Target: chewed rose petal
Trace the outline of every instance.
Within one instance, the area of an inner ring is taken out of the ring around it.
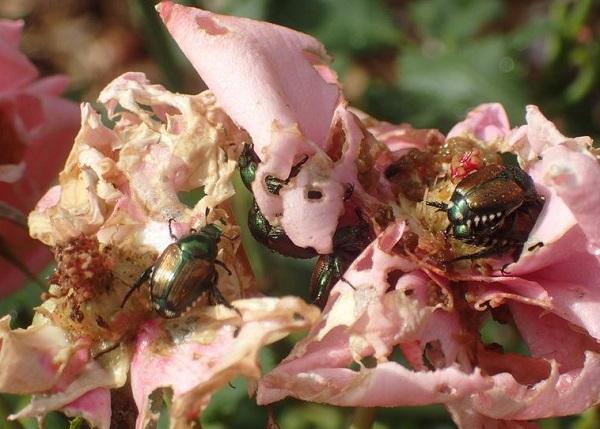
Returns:
[[[593,255],[600,256],[600,227],[597,220],[600,214],[600,197],[597,192],[591,191],[598,188],[600,184],[600,163],[589,153],[582,150],[576,146],[558,145],[543,151],[543,159],[535,166],[536,176],[545,185],[551,188],[570,210],[578,225],[584,232],[588,240],[588,249]]]
[[[264,149],[271,143],[272,128],[276,125],[287,127],[296,124],[304,135],[317,144],[323,144],[328,134],[332,116],[340,95],[338,87],[326,81],[314,66],[323,63],[327,57],[323,45],[314,38],[287,28],[247,19],[219,15],[198,9],[182,6],[168,1],[160,3],[157,8],[169,31],[210,89],[214,92],[227,113],[252,136],[259,157],[263,158]]]
[[[396,224],[391,226],[361,254],[343,276],[353,287],[339,281],[331,292],[330,301],[322,316],[322,320],[305,339],[300,342],[285,361],[261,380],[257,396],[259,403],[268,403],[290,395],[302,399],[344,405],[391,406],[393,400],[408,404],[420,404],[453,400],[477,390],[487,383],[480,374],[463,374],[455,368],[448,368],[438,373],[416,374],[394,362],[385,362],[396,344],[416,339],[435,308],[442,303],[430,300],[431,290],[439,287],[425,275],[417,271],[415,265],[402,257],[388,253],[402,235],[404,224]],[[362,368],[357,372],[348,368],[353,362],[371,354],[380,362],[375,368]],[[399,279],[390,285],[390,275],[394,272],[399,273]],[[447,387],[452,380],[456,389]]]
[[[10,316],[6,316],[0,320],[0,374],[0,390],[4,392],[22,394],[30,394],[50,390],[56,386],[65,370],[73,364],[81,370],[87,359],[80,356],[75,348],[68,343],[65,333],[62,329],[51,325],[32,326],[25,330],[24,329],[10,330]]]
[[[90,105],[84,104],[82,127],[60,179],[60,191],[55,190],[30,216],[30,229],[33,236],[50,245],[56,245],[80,234],[95,235],[104,243],[140,242],[158,250],[165,248],[169,238],[166,224],[162,226],[164,240],[146,240],[145,227],[151,219],[160,219],[163,223],[170,218],[192,225],[204,220],[206,208],[212,208],[234,194],[231,180],[236,164],[231,158],[236,157],[226,139],[234,139],[239,132],[214,103],[214,98],[208,93],[192,96],[176,94],[166,91],[162,86],[150,84],[142,73],[128,73],[116,79],[103,90],[98,99],[106,106],[115,124],[112,128],[105,126]],[[189,208],[179,200],[178,192],[201,188],[205,194],[196,207]],[[118,106],[122,107],[119,112],[113,110]]]
[[[127,379],[127,374],[129,362],[121,357],[120,361],[113,364],[110,370],[106,370],[99,364],[95,361],[89,362],[72,382],[57,392],[44,393],[39,395],[32,395],[31,403],[15,414],[10,416],[11,420],[27,417],[41,417],[51,411],[60,410],[79,400],[87,394],[101,388],[105,388],[109,389],[123,386]],[[99,408],[91,411],[98,414],[97,418],[102,418],[102,415],[106,413],[106,404],[102,403],[97,404]],[[92,397],[95,401],[98,398]],[[87,405],[85,400],[83,405]],[[87,404],[91,406],[94,404]]]
[[[354,165],[358,156],[358,148],[365,135],[359,120],[348,109],[342,99],[334,74],[326,70],[326,54],[322,45],[310,36],[270,24],[239,18],[223,16],[200,10],[164,2],[157,7],[167,27],[186,55],[233,120],[248,131],[260,161],[252,189],[258,205],[264,216],[272,223],[280,223],[292,241],[298,246],[315,248],[319,252],[328,253],[331,249],[331,239],[343,210],[344,189],[351,185],[360,193]],[[303,167],[300,175],[288,183],[278,196],[268,193],[264,182],[270,175],[285,181],[293,166],[307,156],[312,157]],[[342,159],[332,159],[326,151],[330,150],[343,152]],[[313,172],[309,174],[303,171],[310,169],[312,164]]]
[[[414,372],[395,362],[378,363],[376,368],[362,368],[358,371],[342,368],[318,368],[286,378],[284,374],[274,374],[263,380],[259,388],[258,403],[267,404],[289,395],[314,402],[322,402],[342,406],[390,407],[397,406],[412,406],[447,402],[483,390],[491,383],[478,372],[467,374],[456,368],[452,367],[432,372]]]
[[[493,143],[498,140],[502,139],[509,133],[510,129],[508,118],[506,113],[502,105],[498,103],[490,103],[480,105],[469,112],[465,120],[455,125],[448,133],[447,139],[458,136],[472,136],[483,142]]]
[[[112,409],[111,411],[111,397],[109,389],[105,388],[98,388],[88,392],[74,401],[66,405],[62,410],[67,416],[72,417],[81,416],[94,427],[101,429],[110,429]]]
[[[237,374],[256,379],[260,376],[260,367],[258,363],[258,353],[260,348],[285,336],[290,332],[309,327],[318,315],[318,310],[295,298],[255,298],[231,303],[241,312],[244,324],[240,327],[235,326],[237,315],[233,312],[227,313],[228,318],[213,320],[179,339],[174,346],[168,339],[178,331],[168,333],[156,321],[145,324],[138,336],[131,369],[131,379],[134,398],[140,412],[136,427],[142,429],[155,417],[150,408],[149,395],[158,387],[172,387],[174,396],[171,411],[172,420],[184,422],[197,416],[208,403],[212,394]]]
[[[111,372],[107,372],[96,362],[89,359],[88,343],[82,341],[78,344],[70,344],[64,331],[59,327],[43,323],[31,326],[27,329],[10,330],[9,326],[10,318],[7,316],[0,320],[0,391],[21,394],[32,394],[31,403],[10,418],[42,416],[50,411],[60,409],[98,387],[116,387],[125,383],[127,371],[126,364],[116,365]]]
[[[487,416],[498,419],[510,419],[525,420],[574,414],[579,413],[597,403],[600,399],[600,387],[597,382],[600,372],[600,355],[590,352],[586,352],[583,367],[568,372],[560,373],[558,363],[552,362],[550,375],[545,379],[533,385],[526,385],[518,383],[508,372],[493,376],[494,387],[473,397],[473,405],[477,411]]]

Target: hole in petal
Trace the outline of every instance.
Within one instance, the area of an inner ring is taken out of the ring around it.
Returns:
[[[331,160],[335,162],[341,158],[343,151],[342,151],[346,137],[345,132],[343,128],[341,120],[338,120],[335,125],[332,131],[331,137],[326,151]]]
[[[442,383],[436,387],[436,390],[440,393],[448,395],[453,395],[456,391],[456,389],[452,387],[445,383]]]
[[[426,344],[423,350],[422,358],[425,365],[432,371],[438,368],[442,368],[446,366],[445,357],[442,348],[440,340],[434,340]]]
[[[312,189],[307,191],[307,198],[310,200],[319,200],[323,197],[323,193],[320,190],[316,189]]]
[[[392,270],[387,273],[386,280],[388,284],[387,292],[394,290],[398,281],[402,275],[405,273],[401,270]]]
[[[361,359],[361,363],[367,368],[375,368],[377,365],[377,360],[375,357],[371,356],[366,356]]]
[[[201,186],[188,191],[181,191],[177,193],[178,200],[189,208],[193,208],[198,202],[201,199],[206,195],[205,193],[204,186]]]

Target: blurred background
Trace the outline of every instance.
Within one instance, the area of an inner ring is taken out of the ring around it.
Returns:
[[[408,122],[417,127],[438,128],[444,133],[472,107],[482,102],[497,101],[505,105],[513,126],[524,123],[524,105],[535,104],[567,135],[600,136],[600,0],[413,0],[188,0],[179,2],[213,11],[275,22],[313,35],[326,45],[351,103],[378,118],[394,122]],[[101,88],[124,71],[143,71],[153,81],[175,92],[196,93],[206,88],[161,25],[152,0],[1,0],[0,17],[26,21],[21,48],[44,75],[66,74],[71,82],[67,96],[76,101],[94,101]],[[272,255],[244,233],[244,243],[263,290],[270,295],[296,294],[306,297],[312,264]],[[242,379],[218,393],[201,419],[203,429],[235,428],[240,429],[265,427],[268,413],[248,399]],[[354,410],[285,400],[273,408],[282,429],[341,429],[349,426]],[[374,428],[454,428],[443,406],[376,410]],[[0,300],[0,315],[12,314],[15,326],[27,326],[32,318],[31,308],[39,303],[40,289],[28,282],[22,289]],[[581,429],[600,428],[600,418],[594,409],[582,415],[540,422],[544,429],[564,428]],[[34,421],[5,422],[6,416],[26,403],[28,398],[0,395],[0,428],[36,428]],[[286,339],[263,352],[263,364],[266,371],[288,353],[297,337]],[[493,323],[481,333],[518,351],[518,336]],[[241,186],[234,202],[239,225],[245,225],[250,196]],[[77,427],[59,414],[47,417],[46,429]],[[43,278],[53,271],[51,265],[41,274]]]

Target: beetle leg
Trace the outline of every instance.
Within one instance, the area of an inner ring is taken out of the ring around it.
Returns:
[[[230,275],[232,275],[232,273],[228,268],[222,261],[218,260],[214,260],[214,262],[215,264],[220,266]]]
[[[304,157],[296,164],[291,168],[290,173],[287,179],[283,180],[271,175],[267,175],[265,178],[265,182],[268,192],[273,194],[278,195],[281,188],[289,183],[290,179],[298,175],[302,166],[308,161],[309,157],[308,155],[304,155]]]
[[[500,270],[501,273],[506,276],[511,274],[510,272],[506,271],[506,268],[512,264],[512,262],[511,262],[503,265]]]
[[[177,240],[178,238],[173,234],[172,229],[172,223],[174,220],[174,218],[170,218],[168,222],[168,227],[170,236],[173,240]]]
[[[446,262],[453,263],[462,260],[471,260],[489,257],[490,256],[496,255],[502,252],[504,250],[500,247],[496,246],[492,246],[483,249],[483,250],[470,254],[458,256]]]
[[[121,306],[121,308],[123,308],[126,302],[134,291],[138,289],[144,283],[149,279],[153,271],[154,267],[153,265],[152,265],[144,271],[134,284],[129,290],[126,294],[122,301]]]
[[[224,306],[237,312],[240,317],[242,316],[239,310],[228,302],[217,287],[218,278],[218,274],[215,270],[214,274],[209,281],[212,286],[209,288],[208,295],[209,302],[211,305],[220,304]]]
[[[531,246],[527,249],[530,253],[531,252],[537,249],[537,248],[541,248],[545,245],[544,244],[543,242],[539,242]]]
[[[446,211],[448,207],[448,204],[440,202],[428,201],[427,200],[426,205],[429,206],[434,207],[438,209],[438,211]]]

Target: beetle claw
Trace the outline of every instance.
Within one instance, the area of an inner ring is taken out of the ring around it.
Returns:
[[[340,280],[348,285],[354,290],[358,289],[355,286],[342,276],[341,278],[340,276]]]

